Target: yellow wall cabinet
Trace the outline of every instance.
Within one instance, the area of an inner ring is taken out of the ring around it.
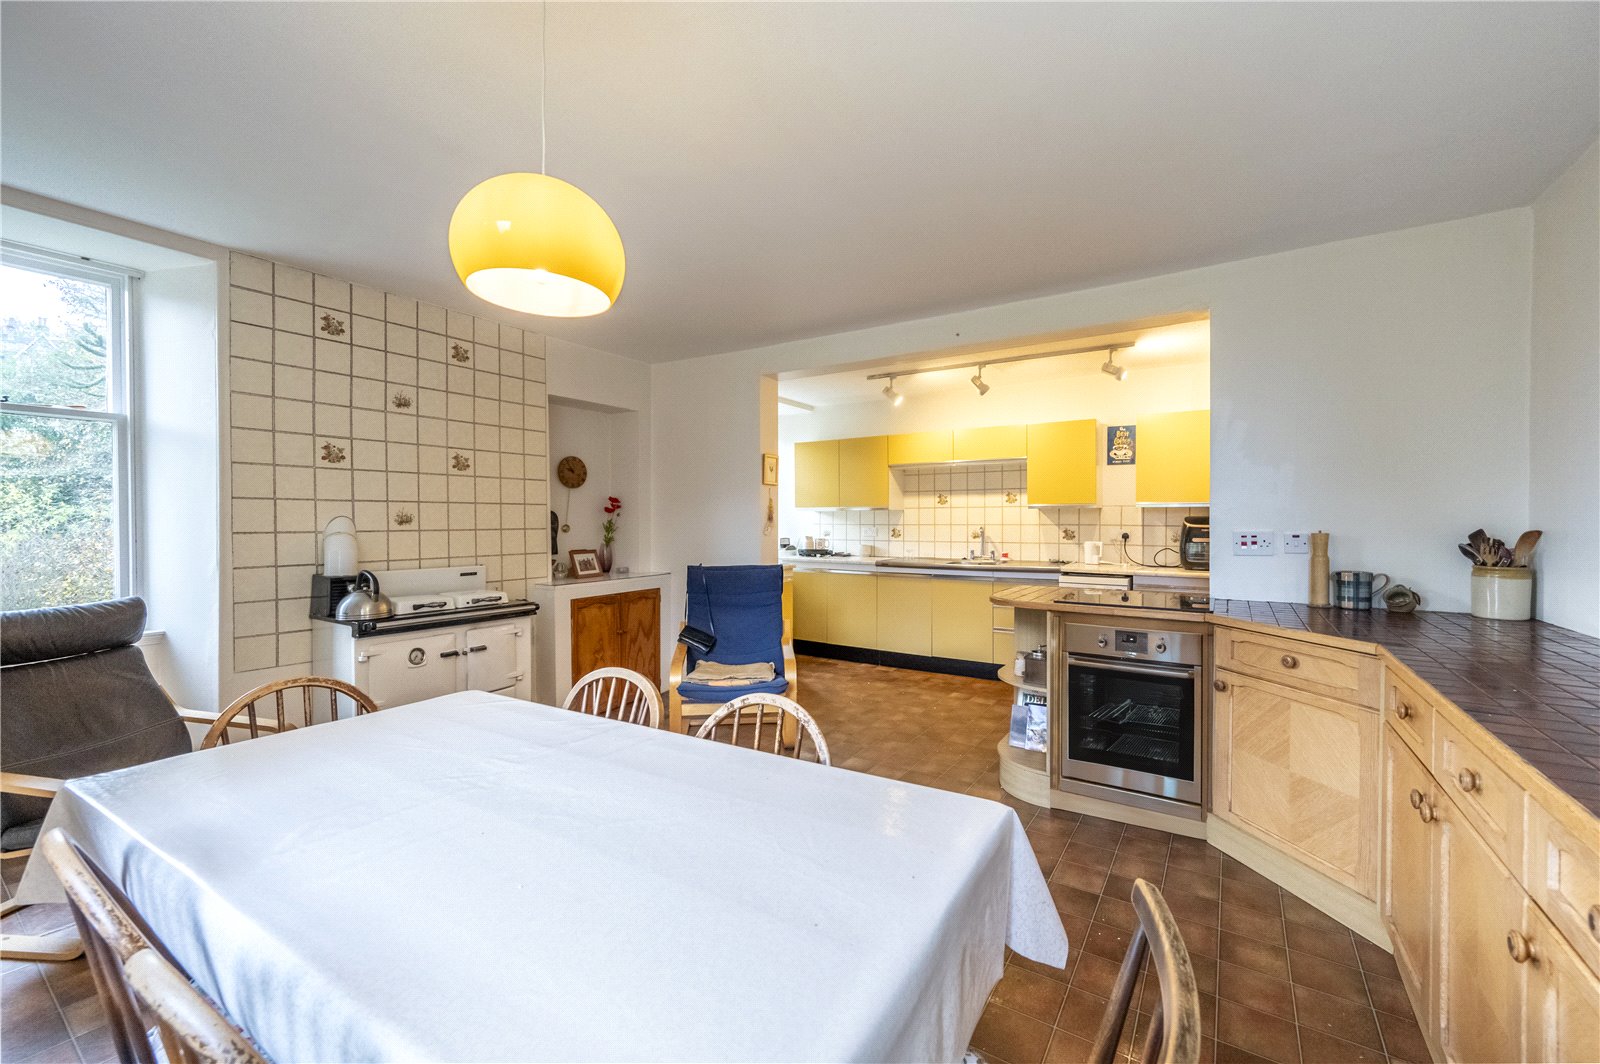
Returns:
[[[1091,419],[1030,425],[1026,427],[1026,479],[1027,501],[1030,506],[1063,506],[1094,505],[1098,502],[1097,422]]]
[[[838,506],[853,508],[885,508],[889,507],[890,485],[887,452],[887,436],[873,436],[838,440],[839,453],[838,466]]]
[[[936,578],[924,576],[878,574],[877,579],[877,637],[875,648],[882,651],[928,657],[931,651],[932,607],[932,587]]]
[[[800,508],[837,508],[839,504],[840,440],[799,442],[795,446],[795,505]]]
[[[1139,503],[1204,504],[1209,503],[1209,464],[1210,410],[1140,416],[1137,425],[1136,480],[1136,498]]]
[[[1023,424],[991,427],[960,429],[955,430],[953,444],[953,459],[958,462],[975,461],[989,461],[1025,458],[1027,448],[1027,427]]]
[[[889,435],[887,444],[888,464],[892,466],[901,465],[948,463],[953,460],[953,432],[949,430]]]
[[[875,648],[877,641],[877,576],[871,573],[832,572],[824,574],[828,577],[828,642],[836,645]]]
[[[935,579],[932,589],[932,613],[931,652],[933,656],[966,661],[990,661],[994,653],[993,634],[993,613],[990,601],[994,581],[982,579]]]
[[[828,643],[829,639],[828,615],[830,598],[828,581],[832,574],[823,571],[795,569],[792,574],[794,637],[799,640]]]

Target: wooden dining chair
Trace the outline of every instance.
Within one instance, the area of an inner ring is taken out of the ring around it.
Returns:
[[[247,731],[251,738],[335,719],[338,715],[338,695],[344,695],[354,703],[356,714],[378,712],[379,706],[356,686],[329,677],[307,676],[268,683],[242,695],[219,714],[200,744],[200,750],[230,744],[235,730]],[[299,690],[299,711],[295,713],[286,706],[285,693]],[[327,717],[320,717],[320,699],[314,701],[313,692],[326,691]],[[263,714],[256,704],[272,695],[270,717]],[[300,723],[293,723],[290,716],[299,716]]]
[[[652,683],[640,673],[623,668],[607,667],[591,671],[576,682],[563,701],[564,709],[647,726],[651,728],[659,728],[662,715],[662,702],[660,694]]]
[[[136,999],[156,1020],[160,1038],[169,1064],[267,1064],[266,1058],[248,1037],[230,1022],[206,996],[200,993],[176,967],[154,949],[145,949],[133,955],[125,965],[127,981]]]
[[[785,753],[785,731],[793,736],[791,756],[802,759],[806,738],[810,738],[818,763],[830,766],[828,747],[820,728],[807,711],[795,702],[781,695],[766,693],[757,693],[736,698],[717,709],[696,731],[696,737],[715,739],[718,728],[731,726],[732,734],[729,741],[733,745],[748,745],[757,750],[764,748],[763,729],[769,722],[772,726],[771,753]],[[750,743],[741,743],[741,733],[748,715],[752,716],[753,732]]]
[[[1160,997],[1150,1018],[1144,1045],[1137,1059],[1144,1064],[1194,1064],[1199,1061],[1202,1038],[1199,995],[1191,961],[1174,918],[1159,890],[1143,878],[1134,881],[1131,897],[1137,920],[1089,1059],[1094,1064],[1109,1064],[1117,1058],[1119,1043],[1146,956],[1152,956]]]

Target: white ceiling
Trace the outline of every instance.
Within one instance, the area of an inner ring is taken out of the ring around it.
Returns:
[[[1514,2],[1473,4],[799,4],[557,3],[550,8],[549,170],[591,192],[616,220],[629,253],[627,282],[615,310],[597,319],[541,324],[554,335],[650,361],[737,349],[1064,290],[1526,204],[1597,136],[1600,5]],[[537,166],[538,8],[529,4],[7,3],[0,7],[0,146],[5,184],[463,309],[479,306],[456,282],[444,245],[447,222],[459,195],[487,175]]]

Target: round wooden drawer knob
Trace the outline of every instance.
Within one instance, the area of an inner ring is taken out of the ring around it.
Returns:
[[[1225,692],[1228,688],[1227,682],[1219,678],[1213,680],[1213,689],[1218,692]]]
[[[1418,789],[1414,788],[1410,790],[1409,798],[1410,804],[1413,809],[1419,809],[1423,798],[1422,794]]]
[[[1292,655],[1284,654],[1281,659],[1281,663],[1284,668],[1289,669],[1297,668],[1298,664],[1298,659]]]
[[[1463,768],[1458,774],[1457,783],[1464,792],[1470,793],[1481,789],[1481,777],[1477,772],[1469,768]]]
[[[1425,823],[1432,823],[1435,818],[1435,812],[1431,803],[1427,798],[1423,798],[1418,809],[1420,819]]]
[[[1395,713],[1396,717],[1403,720],[1411,718],[1412,712],[1408,704],[1402,701],[1397,706]]]
[[[1538,960],[1537,954],[1532,943],[1522,934],[1515,930],[1511,930],[1507,936],[1507,948],[1512,959],[1520,964]]]

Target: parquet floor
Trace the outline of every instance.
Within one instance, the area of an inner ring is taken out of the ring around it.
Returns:
[[[990,1064],[1084,1061],[1134,922],[1128,895],[1136,875],[1158,884],[1180,921],[1203,994],[1206,1060],[1302,1062],[1428,1061],[1428,1056],[1389,955],[1205,843],[1097,819],[1039,809],[1000,792],[995,744],[1007,725],[1010,690],[999,683],[803,657],[800,664],[803,703],[823,728],[836,766],[1004,801],[1018,812],[1057,903],[1072,947],[1067,968],[1057,970],[1011,955],[972,1041]],[[61,964],[4,963],[0,968],[0,1061],[97,1062],[116,1059],[85,963]],[[34,909],[5,920],[7,932],[64,921],[65,912]],[[3,870],[8,895],[22,864],[13,860]],[[1124,1039],[1140,1037],[1144,1015],[1139,1013]]]

